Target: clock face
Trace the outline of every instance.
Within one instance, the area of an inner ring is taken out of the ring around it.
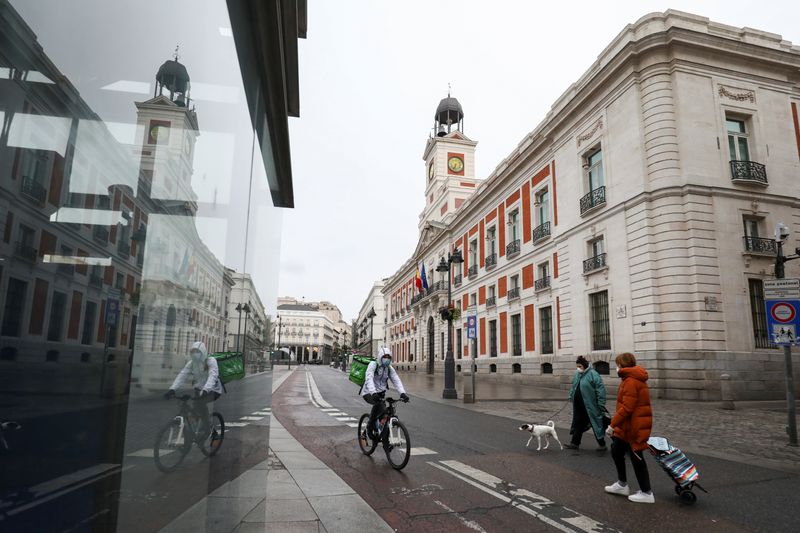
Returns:
[[[432,179],[434,175],[434,163],[432,160],[431,163],[429,165],[428,171],[428,175],[429,179]]]
[[[458,173],[462,171],[464,167],[464,163],[462,159],[456,156],[453,156],[448,159],[448,166],[449,170],[455,173]]]
[[[149,132],[152,143],[162,143],[167,141],[169,137],[169,128],[166,126],[160,124],[156,124],[151,127]]]

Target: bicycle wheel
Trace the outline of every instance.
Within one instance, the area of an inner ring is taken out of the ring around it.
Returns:
[[[370,415],[365,413],[360,419],[358,426],[358,432],[357,434],[358,442],[362,452],[366,455],[371,455],[377,447],[377,440],[373,440],[369,438],[367,431]]]
[[[394,418],[390,423],[390,427],[385,430],[384,441],[384,449],[388,460],[393,469],[399,470],[403,469],[407,464],[411,455],[410,451],[411,449],[410,437],[403,423]]]
[[[203,439],[198,441],[198,445],[202,453],[206,456],[212,456],[216,454],[221,446],[224,439],[225,428],[224,421],[221,414],[217,412],[213,412],[210,418],[211,427]]]
[[[161,471],[166,473],[174,471],[181,463],[191,448],[191,441],[186,438],[186,428],[181,432],[179,419],[173,419],[161,429],[160,429],[156,437],[153,449],[153,456],[156,467]]]

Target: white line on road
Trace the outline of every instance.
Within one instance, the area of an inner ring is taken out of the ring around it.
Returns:
[[[327,403],[322,397],[313,377],[310,372],[306,374],[310,380],[311,390],[315,400],[319,407],[326,408],[332,407],[331,404]]]
[[[314,400],[314,399],[311,388],[310,373],[311,372],[306,371],[306,380],[307,388],[309,399],[314,406],[319,407],[321,406]],[[328,408],[331,405],[327,405]]]
[[[412,447],[411,450],[411,455],[413,456],[424,455],[430,455],[437,454],[439,453],[435,451],[428,448],[422,447]]]
[[[249,425],[249,423],[241,422],[225,422],[225,426],[226,428],[231,427],[244,427]]]
[[[464,525],[473,530],[483,533],[489,533],[475,522],[467,519],[442,502],[435,500],[434,503],[438,505],[447,511],[455,515]]]
[[[356,423],[350,422],[346,422],[346,425],[352,428],[354,428],[358,427],[358,424]]]
[[[271,412],[269,411],[257,411],[250,414],[255,415],[257,415],[266,416],[271,414]]]
[[[337,421],[344,422],[355,421],[356,419],[352,417],[337,417],[336,419]]]
[[[264,418],[263,416],[259,417],[253,416],[243,416],[239,418],[239,420],[254,421],[258,421],[263,419]]]
[[[154,458],[154,450],[151,448],[144,448],[146,449],[141,449],[131,453],[127,454],[128,457],[137,457]],[[161,453],[165,455],[174,451],[175,450],[162,450]]]
[[[321,410],[325,412],[329,412],[333,411],[334,412],[339,410],[336,408],[332,408],[332,407],[330,408],[321,408]]]

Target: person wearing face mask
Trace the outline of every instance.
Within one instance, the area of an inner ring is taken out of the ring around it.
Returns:
[[[571,427],[571,441],[563,446],[569,449],[578,449],[584,432],[591,428],[598,444],[597,451],[606,451],[606,445],[604,437],[603,415],[605,411],[606,393],[603,380],[585,357],[579,356],[576,361],[576,371],[569,395],[569,400],[573,405],[573,415]]]
[[[210,410],[210,405],[223,393],[223,387],[219,377],[219,370],[217,361],[213,357],[209,357],[207,349],[203,342],[194,342],[190,350],[188,362],[178,374],[170,388],[164,396],[166,400],[173,398],[176,390],[192,375],[192,384],[196,395],[194,406],[196,414],[203,420],[207,421]]]
[[[365,373],[365,379],[361,394],[364,400],[372,406],[369,422],[370,435],[371,439],[377,439],[376,428],[376,420],[380,420],[385,410],[384,398],[390,379],[396,391],[400,392],[400,397],[403,402],[408,402],[409,398],[395,369],[391,366],[392,355],[388,347],[382,346],[378,351],[378,360],[370,362]]]

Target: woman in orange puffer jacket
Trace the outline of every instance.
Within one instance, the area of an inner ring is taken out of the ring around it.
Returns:
[[[622,381],[619,387],[615,412],[606,434],[613,437],[611,448],[611,454],[617,470],[618,481],[611,485],[605,487],[605,491],[612,494],[625,495],[631,501],[639,503],[655,503],[650,484],[648,471],[642,451],[646,449],[652,426],[652,412],[647,384],[648,374],[644,369],[636,365],[636,358],[631,353],[624,353],[616,357],[617,372]],[[640,491],[631,495],[626,479],[625,454],[630,455]]]

